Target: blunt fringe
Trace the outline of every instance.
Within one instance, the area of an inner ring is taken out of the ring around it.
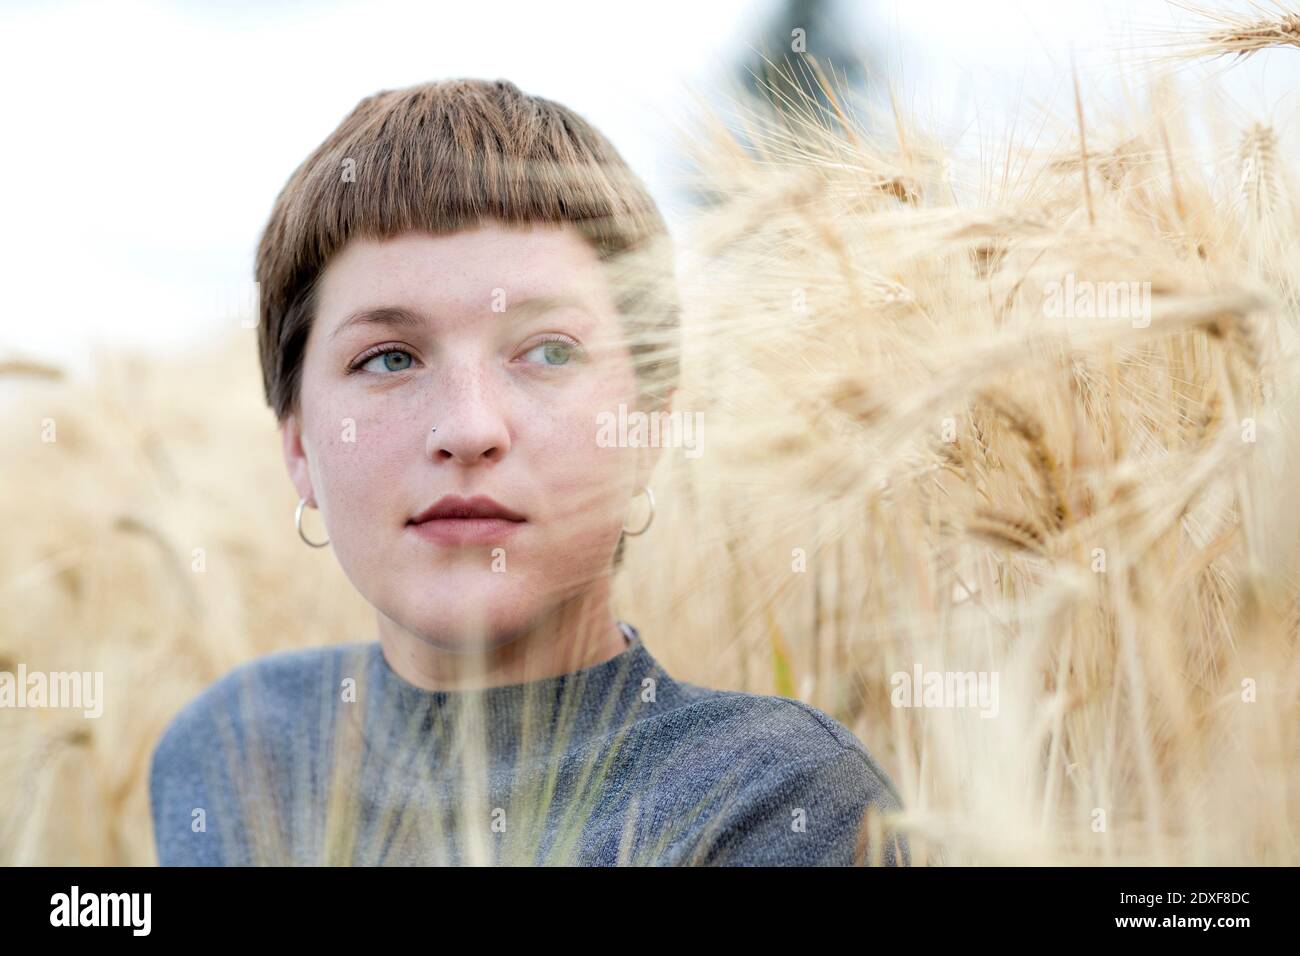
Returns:
[[[656,405],[677,382],[680,311],[668,228],[647,190],[606,138],[576,113],[557,103],[524,93],[507,80],[453,79],[376,93],[363,99],[295,171],[279,195],[258,246],[255,270],[259,296],[258,345],[266,400],[280,423],[297,410],[303,357],[314,314],[316,281],[331,259],[353,238],[385,239],[411,230],[445,235],[492,219],[507,224],[572,225],[590,243],[604,266],[629,339],[643,401]]]

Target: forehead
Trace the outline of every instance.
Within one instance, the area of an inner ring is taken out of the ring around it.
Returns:
[[[317,301],[318,320],[332,325],[359,308],[402,306],[413,308],[437,307],[438,312],[481,311],[503,297],[505,308],[529,298],[552,295],[583,299],[595,310],[608,306],[608,291],[597,254],[580,234],[570,227],[546,226],[518,226],[490,223],[476,228],[443,235],[412,232],[386,239],[354,238],[330,263],[320,278]]]

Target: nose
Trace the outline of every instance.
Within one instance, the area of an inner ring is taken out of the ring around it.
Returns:
[[[455,461],[467,466],[486,461],[499,461],[509,450],[511,442],[508,424],[500,402],[487,374],[480,369],[462,371],[446,376],[440,384],[434,404],[438,411],[427,433],[427,446],[432,460]]]

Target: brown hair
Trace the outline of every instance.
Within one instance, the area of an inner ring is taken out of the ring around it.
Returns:
[[[316,281],[333,256],[355,237],[388,238],[413,229],[443,235],[493,219],[509,224],[572,224],[591,244],[605,266],[616,303],[628,331],[642,399],[654,405],[677,383],[679,308],[667,227],[651,196],[609,141],[583,118],[556,102],[524,93],[507,80],[450,79],[366,96],[294,172],[278,197],[257,249],[255,272],[259,293],[258,343],[265,395],[279,422],[297,410],[303,357],[314,314]]]
[[[677,376],[675,339],[679,313],[666,225],[649,193],[607,139],[581,117],[560,104],[522,92],[508,80],[455,79],[381,92],[365,98],[295,171],[279,195],[258,247],[255,272],[259,290],[259,349],[266,399],[280,421],[296,409],[303,353],[313,317],[315,282],[330,260],[353,237],[387,238],[411,230],[442,234],[472,227],[487,218],[515,224],[570,224],[580,231],[612,271],[618,306],[625,319],[649,324],[631,338],[638,374],[646,385],[675,382]]]

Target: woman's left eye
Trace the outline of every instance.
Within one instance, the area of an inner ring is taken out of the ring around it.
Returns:
[[[528,351],[525,355],[530,355],[540,352],[542,356],[541,363],[554,367],[568,364],[571,359],[580,355],[581,348],[565,340],[551,340],[539,344]]]

